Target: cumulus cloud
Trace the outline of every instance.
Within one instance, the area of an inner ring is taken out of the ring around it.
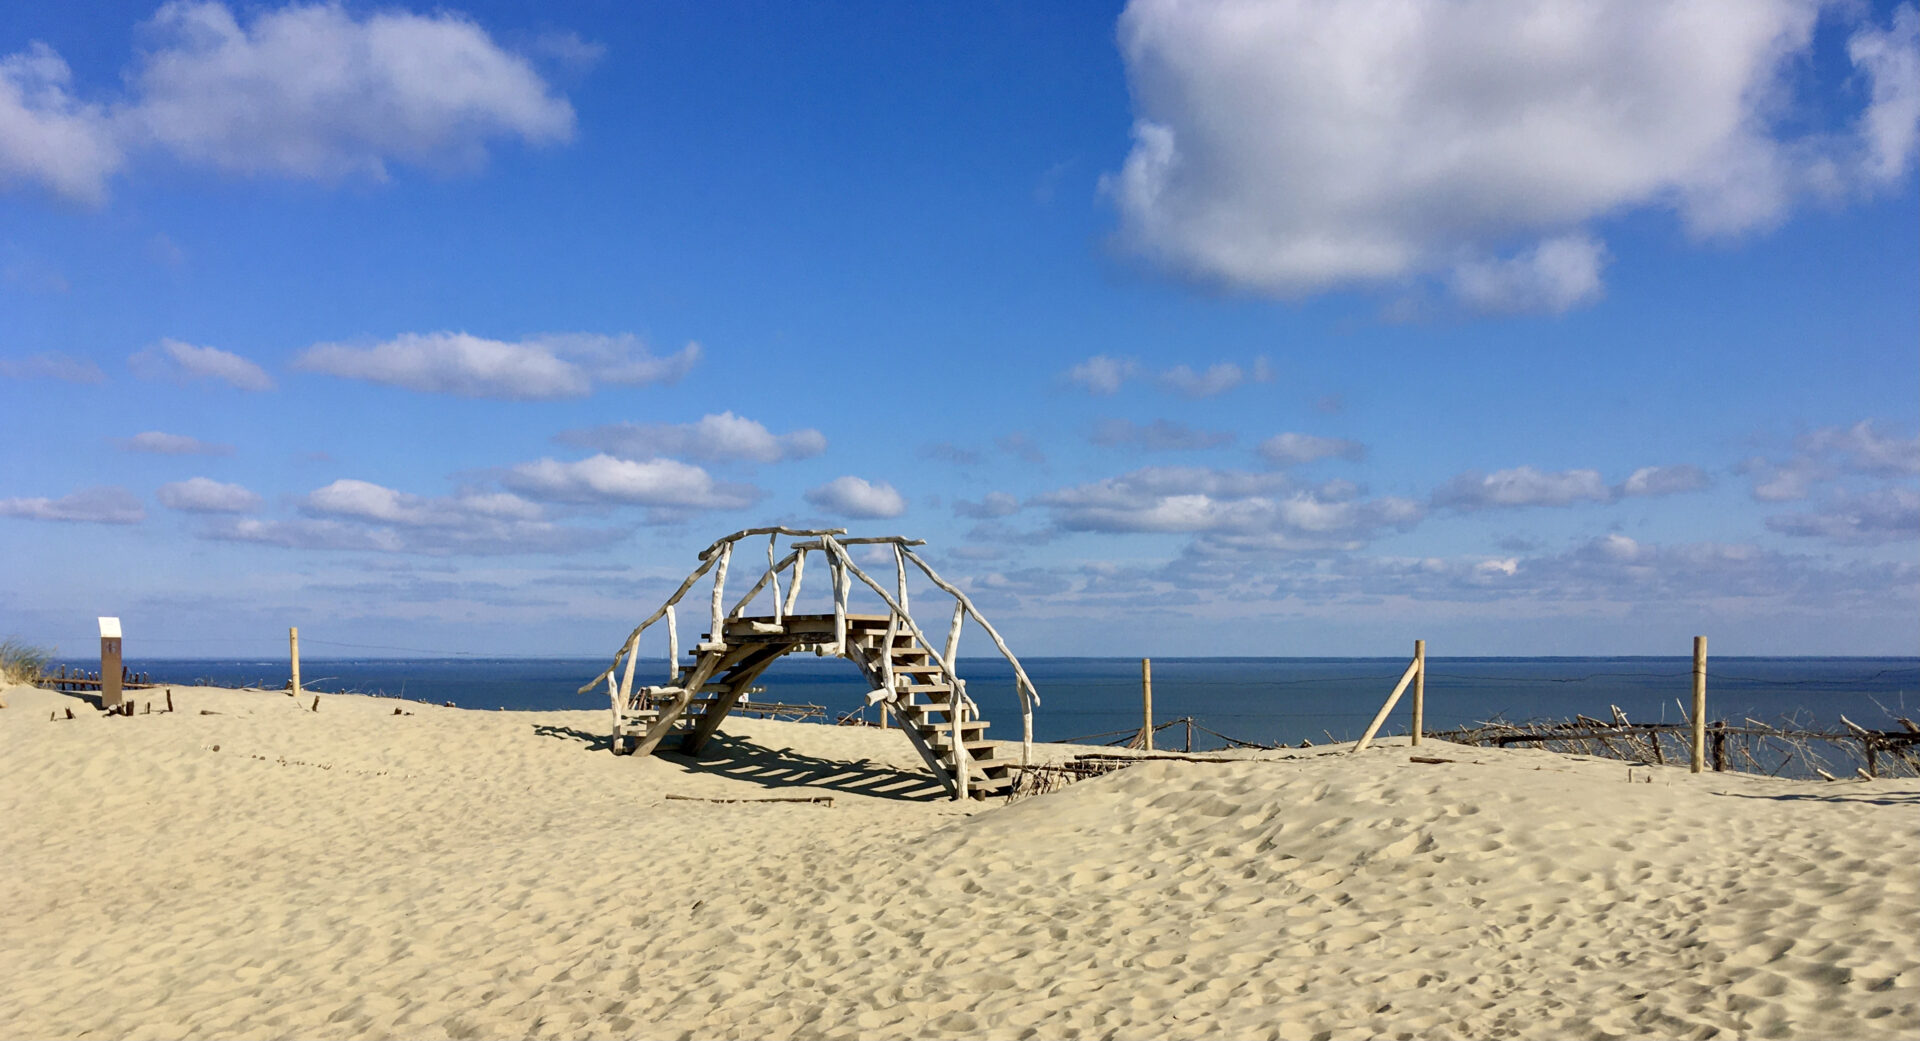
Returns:
[[[38,497],[0,499],[0,516],[34,520],[111,524],[133,524],[144,520],[144,509],[139,499],[127,490],[117,487],[96,487],[76,491],[58,499]]]
[[[1601,271],[1607,254],[1603,245],[1586,234],[1569,234],[1548,239],[1519,255],[1503,259],[1485,258],[1459,261],[1452,274],[1452,289],[1460,299],[1476,310],[1488,313],[1557,313],[1598,300],[1602,293]]]
[[[74,202],[96,206],[106,198],[108,180],[122,162],[122,152],[114,138],[112,120],[101,106],[82,102],[71,93],[71,71],[65,61],[47,45],[36,41],[23,51],[0,57],[0,190],[29,183]]]
[[[1618,495],[1636,497],[1654,497],[1681,493],[1703,489],[1710,483],[1707,474],[1697,466],[1684,464],[1671,466],[1653,466],[1636,469],[1618,489]]]
[[[701,345],[691,342],[675,354],[657,358],[633,335],[549,334],[513,342],[489,339],[462,332],[407,333],[370,347],[327,342],[309,347],[294,360],[294,368],[426,392],[477,398],[544,400],[580,397],[589,394],[596,383],[635,385],[676,382],[700,359]]]
[[[1266,439],[1257,446],[1256,451],[1266,461],[1278,466],[1305,464],[1328,458],[1358,461],[1364,458],[1366,449],[1360,442],[1339,438],[1328,438],[1287,431]]]
[[[1136,107],[1132,151],[1103,185],[1120,210],[1122,242],[1188,276],[1285,297],[1431,276],[1449,282],[1469,305],[1492,310],[1555,310],[1596,299],[1603,248],[1586,227],[1600,218],[1640,208],[1670,208],[1696,234],[1719,235],[1772,225],[1802,196],[1870,190],[1900,178],[1912,166],[1917,101],[1914,10],[1902,5],[1886,28],[1855,23],[1848,55],[1869,93],[1853,127],[1814,127],[1792,138],[1786,127],[1811,105],[1795,104],[1821,4],[1779,0],[1728,5],[1686,0],[1628,5],[1482,0],[1448,4],[1134,0],[1120,18],[1119,38]],[[1841,18],[1858,18],[1859,8],[1834,5]]]
[[[255,511],[261,504],[260,496],[241,485],[218,482],[205,477],[195,477],[186,481],[164,484],[157,489],[156,497],[162,505],[174,510],[199,513],[245,513]]]
[[[1192,533],[1256,543],[1275,551],[1333,547],[1356,547],[1386,528],[1410,529],[1425,513],[1418,503],[1391,497],[1362,499],[1359,487],[1343,480],[1305,487],[1278,473],[1253,473],[1196,467],[1148,467],[1115,477],[1049,492],[1035,499],[1051,511],[1055,525],[1065,530],[1110,533]]]
[[[338,4],[300,4],[254,13],[244,23],[223,3],[187,2],[164,5],[143,30],[147,45],[128,77],[139,100],[123,117],[138,134],[185,159],[232,172],[333,180],[355,174],[384,180],[393,161],[442,169],[478,166],[485,161],[490,141],[513,137],[535,145],[568,141],[574,132],[574,111],[524,59],[501,48],[484,29],[463,15],[443,10],[424,15],[389,9],[358,18]]]
[[[189,436],[153,431],[147,431],[119,441],[120,446],[127,451],[151,454],[219,456],[231,455],[235,449],[229,445],[205,442]]]
[[[1432,498],[1434,506],[1465,510],[1507,507],[1547,506],[1566,506],[1581,502],[1605,502],[1613,500],[1614,492],[1594,469],[1580,469],[1546,473],[1528,465],[1487,474],[1477,471],[1460,474],[1434,491]]]
[[[841,516],[862,519],[876,519],[897,517],[905,513],[907,506],[905,498],[888,482],[871,482],[856,476],[846,475],[807,491],[804,496],[806,501],[819,508]]]
[[[1207,449],[1231,443],[1236,438],[1232,432],[1203,430],[1175,421],[1159,419],[1145,425],[1122,419],[1107,419],[1097,425],[1090,438],[1094,444],[1109,446],[1126,446],[1145,451],[1187,451]]]
[[[978,519],[989,519],[1005,517],[1017,512],[1021,508],[1018,499],[1011,494],[996,491],[987,493],[979,503],[967,500],[956,500],[953,505],[953,511],[956,516]]]
[[[137,374],[147,379],[164,379],[182,383],[204,379],[218,381],[246,391],[267,391],[275,388],[275,382],[259,365],[237,354],[208,346],[199,346],[164,337],[159,343],[129,356],[129,362]]]
[[[57,352],[42,352],[19,360],[0,359],[0,377],[16,380],[47,379],[80,384],[99,384],[106,380],[105,374],[98,365],[89,360],[76,358]]]
[[[562,432],[555,437],[557,441],[622,457],[640,459],[661,456],[677,456],[715,462],[739,460],[766,463],[815,457],[824,452],[827,440],[818,430],[807,428],[780,435],[772,434],[763,424],[729,412],[710,414],[691,424],[641,424],[628,422]]]
[[[1768,517],[1765,525],[1771,530],[1795,537],[1819,537],[1846,544],[1876,544],[1920,538],[1920,492],[1907,488],[1891,488],[1855,495],[1837,497],[1817,511]]]
[[[526,59],[503,48],[478,24],[457,12],[378,11],[359,18],[338,3],[296,3],[239,17],[225,3],[188,1],[164,4],[140,30],[141,48],[122,77],[126,90],[109,104],[80,100],[67,63],[43,42],[0,58],[0,189],[30,184],[82,204],[99,204],[129,151],[156,147],[184,161],[236,173],[334,181],[354,175],[384,181],[395,162],[445,171],[484,165],[491,144],[508,139],[539,146],[572,139],[575,112]],[[574,37],[558,58],[572,65],[589,56],[593,46]],[[539,49],[556,53],[544,38]]]
[[[620,504],[680,510],[733,509],[747,507],[760,498],[758,490],[748,485],[717,482],[701,467],[669,459],[633,460],[621,459],[602,453],[583,460],[564,462],[548,459],[515,465],[501,479],[507,487],[531,498],[546,501],[591,504]]]

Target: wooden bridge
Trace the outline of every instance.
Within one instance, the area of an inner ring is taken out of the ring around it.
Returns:
[[[964,621],[972,617],[1012,664],[1022,708],[1021,769],[1031,763],[1032,710],[1040,701],[1020,662],[963,592],[944,580],[911,549],[924,542],[900,537],[844,538],[845,529],[749,528],[717,541],[700,555],[701,563],[672,596],[632,632],[606,670],[580,689],[584,694],[605,682],[612,709],[612,747],[616,754],[648,755],[663,748],[698,754],[764,670],[783,655],[800,650],[854,662],[869,685],[868,702],[885,704],[929,769],[957,800],[1007,792],[1016,782],[1013,762],[996,758],[994,744],[984,737],[987,728],[954,665]],[[943,647],[936,648],[910,615],[909,563],[939,591],[955,604]],[[755,584],[729,609],[725,609],[725,586],[736,542],[766,534],[768,563]],[[676,606],[709,571],[713,576],[707,631],[681,661]],[[639,641],[647,629],[665,619],[669,676],[665,684],[633,686]],[[832,613],[795,614],[809,554],[819,552],[828,565],[833,607]],[[860,568],[846,550],[853,545],[890,546],[897,579],[891,593]],[[885,613],[849,613],[852,582],[857,578],[881,600]],[[745,611],[765,591],[772,591],[765,613],[748,616]],[[782,536],[795,539],[785,557],[777,554]]]

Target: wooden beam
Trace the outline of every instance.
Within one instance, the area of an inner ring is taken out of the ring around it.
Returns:
[[[790,648],[780,645],[764,645],[743,659],[732,668],[746,668],[709,704],[684,741],[681,750],[688,754],[698,754],[717,730],[721,722],[765,668],[787,652]]]
[[[1417,660],[1410,663],[1407,669],[1361,738],[1352,751],[1358,752],[1367,748],[1397,702],[1417,674],[1420,664]]]

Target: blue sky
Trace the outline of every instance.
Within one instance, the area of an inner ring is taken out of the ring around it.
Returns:
[[[771,522],[915,535],[1025,654],[1398,654],[1424,636],[1435,654],[1683,654],[1699,632],[1722,654],[1914,653],[1920,605],[1920,373],[1920,18],[1911,4],[1780,3],[843,5],[32,5],[9,11],[0,40],[0,630],[84,653],[98,613],[125,619],[129,655],[270,654],[298,624],[312,652],[608,653],[720,534]]]

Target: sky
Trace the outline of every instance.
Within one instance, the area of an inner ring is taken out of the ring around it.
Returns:
[[[1920,653],[1920,16],[1912,2],[1181,2],[1128,4],[18,4],[0,22],[0,633],[88,654],[99,614],[122,617],[128,657],[278,655],[297,624],[307,655],[610,655],[720,535],[770,523],[912,536],[1024,655],[1404,655],[1422,637],[1433,655],[1686,655],[1697,633],[1720,655]]]

